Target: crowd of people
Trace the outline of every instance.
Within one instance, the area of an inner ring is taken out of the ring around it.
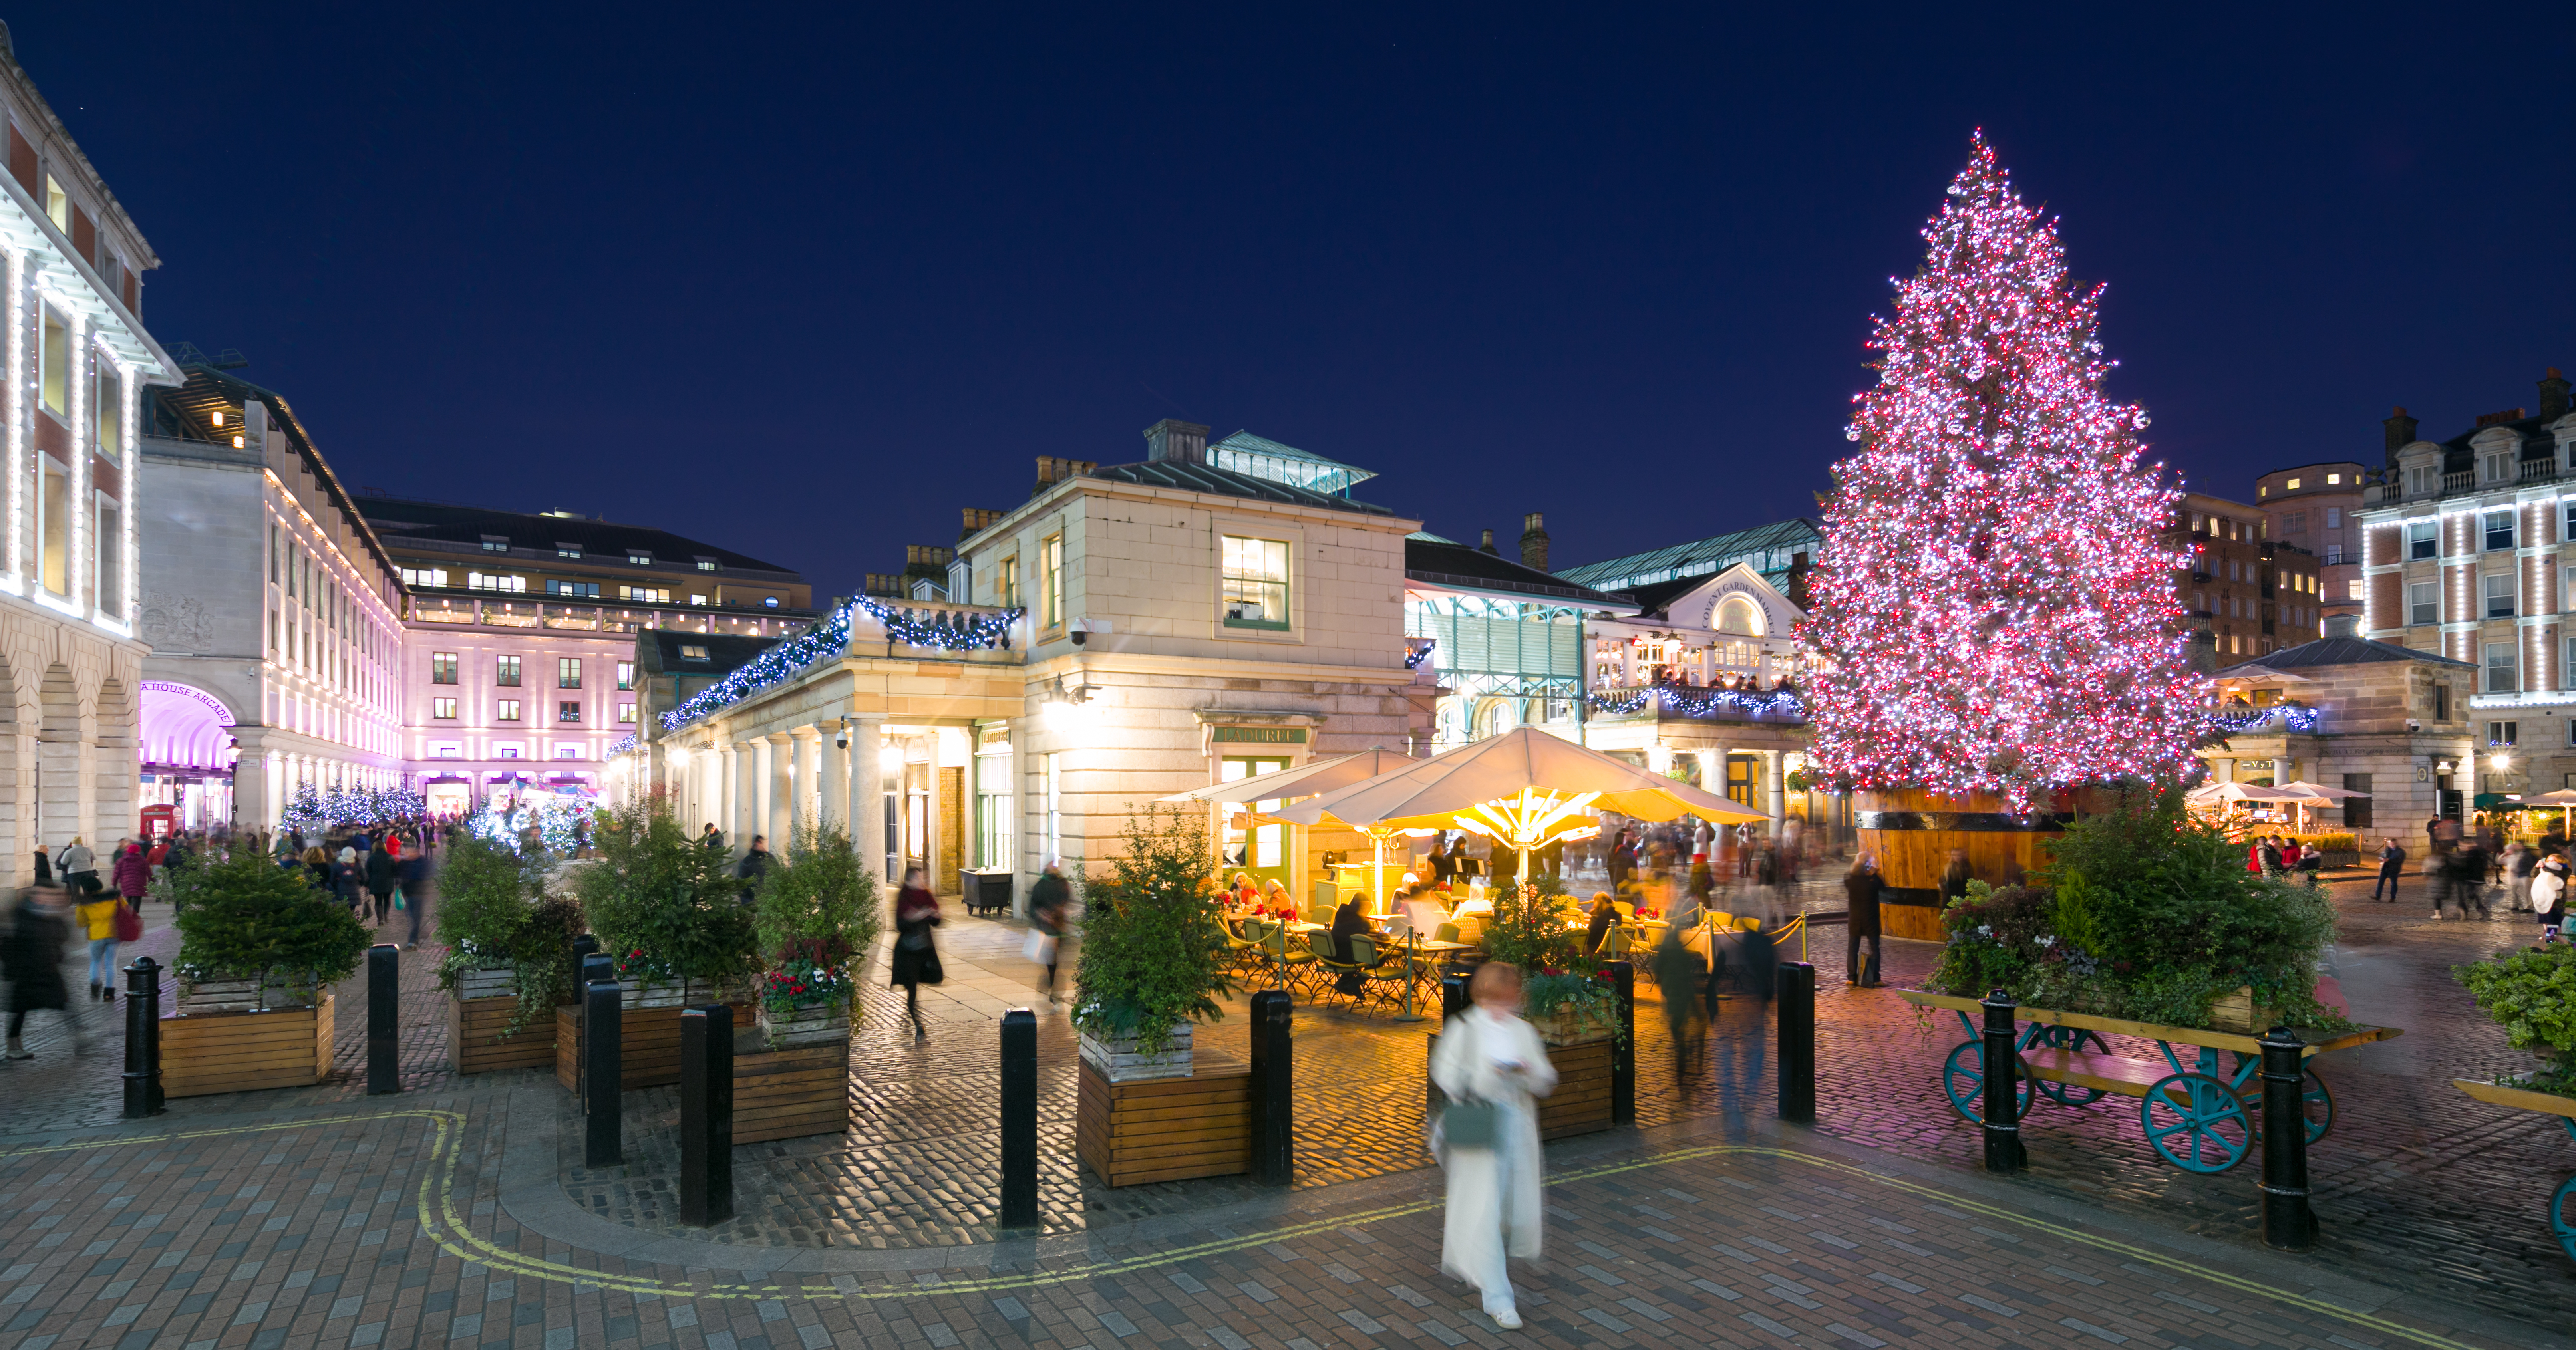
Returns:
[[[2567,837],[2561,829],[2551,828],[2531,843],[2506,836],[2501,822],[2488,822],[2473,830],[2454,817],[2436,816],[2425,822],[2425,854],[2419,869],[2431,897],[2431,917],[2439,922],[2453,909],[2464,922],[2473,908],[2481,920],[2493,917],[2491,898],[2501,894],[2509,913],[2533,914],[2544,944],[2561,939],[2571,868]],[[2395,904],[2407,869],[2408,852],[2397,836],[2386,836],[2377,856],[2379,865],[2371,896],[2377,902]]]
[[[432,821],[331,827],[311,830],[280,828],[267,849],[282,870],[300,870],[315,888],[330,894],[374,928],[384,930],[398,914],[408,917],[408,929],[402,945],[406,950],[417,947],[425,912],[429,859],[443,827]]]

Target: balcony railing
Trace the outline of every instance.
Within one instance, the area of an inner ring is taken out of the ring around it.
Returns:
[[[2473,490],[2475,477],[2474,471],[2465,471],[2447,472],[2442,475],[2442,491],[2445,495]]]
[[[2549,460],[2527,460],[2520,463],[2520,481],[2525,483],[2552,479],[2560,475],[2561,467],[2555,459]]]
[[[1793,687],[1766,691],[1659,684],[1655,686],[1597,691],[1588,697],[1593,712],[1608,716],[1646,715],[1750,721],[1804,723],[1807,719],[1802,699]]]

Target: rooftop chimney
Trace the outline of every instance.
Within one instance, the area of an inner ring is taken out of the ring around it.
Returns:
[[[2388,467],[2394,468],[2398,452],[2417,438],[2418,420],[2408,415],[2406,407],[2394,407],[2393,415],[2383,421],[2385,454]]]
[[[960,541],[988,527],[1005,515],[1006,511],[977,508],[963,508]]]
[[[2545,423],[2554,421],[2570,412],[2570,382],[2562,376],[2558,368],[2552,367],[2547,369],[2545,378],[2538,382],[2539,398],[2539,416]]]
[[[1486,528],[1482,532],[1480,551],[1499,556],[1499,551],[1496,544],[1494,531],[1490,528]]]
[[[1544,573],[1549,571],[1549,536],[1544,527],[1542,513],[1534,512],[1525,515],[1523,532],[1519,540],[1521,560],[1524,565]]]
[[[1169,461],[1196,464],[1205,463],[1206,437],[1210,427],[1166,417],[1148,428],[1143,433],[1149,444],[1148,461],[1153,462]]]
[[[1055,483],[1084,475],[1097,469],[1097,462],[1038,455],[1035,459],[1037,475],[1031,494],[1033,498]]]

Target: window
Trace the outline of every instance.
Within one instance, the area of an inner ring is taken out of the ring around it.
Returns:
[[[578,744],[558,743],[555,757],[559,760],[577,760],[581,758],[581,748]]]
[[[637,721],[637,705],[631,702],[618,704],[617,721],[622,725],[634,725]]]
[[[2515,615],[2514,578],[2508,574],[2490,574],[2483,579],[2485,601],[2484,618],[2509,618]]]
[[[2330,473],[2326,475],[2326,480],[2327,485],[2331,486],[2340,484],[2342,475],[2339,473]],[[2330,515],[2334,513],[2330,509]]]
[[[95,607],[113,621],[121,621],[124,612],[122,564],[124,553],[119,502],[101,492],[97,497],[92,538],[94,553],[91,575],[94,579]]]
[[[2332,530],[2343,528],[2343,513],[2341,508],[2335,507],[2325,508],[2325,528]],[[2333,483],[2337,476],[2329,474],[2329,483]]]
[[[2408,496],[2425,496],[2434,494],[2440,486],[2441,470],[2437,464],[2420,464],[2406,467],[2407,492]]]
[[[458,715],[458,700],[454,697],[438,697],[433,700],[433,717],[442,720],[454,720]]]
[[[2294,534],[2305,534],[2307,527],[2308,513],[2303,510],[2285,513],[2285,533]]]
[[[708,602],[708,597],[702,593],[691,593],[688,600],[689,604],[695,606],[705,606]]]
[[[446,569],[415,569],[405,568],[401,573],[404,584],[410,587],[430,587],[443,588],[450,585]]]
[[[580,559],[583,555],[582,547],[576,543],[557,542],[556,547],[556,553],[559,558],[570,559]]]
[[[437,759],[453,759],[461,757],[461,742],[432,742],[429,748],[429,757]]]
[[[68,420],[68,396],[71,374],[71,337],[68,323],[47,307],[42,314],[39,388],[41,405],[59,419]]]
[[[558,701],[558,721],[562,723],[578,723],[582,721],[580,701]]]
[[[481,536],[481,548],[485,551],[499,553],[508,553],[510,546],[509,541],[505,536]]]
[[[1064,542],[1061,535],[1047,537],[1040,545],[1041,598],[1041,628],[1052,629],[1061,627],[1065,621]]]
[[[2328,543],[2325,548],[2325,556],[2324,560],[2327,565],[2337,565],[2343,562],[2343,546],[2339,543]]]
[[[512,699],[496,700],[495,720],[512,721],[522,720],[522,705],[520,700]]]
[[[2482,519],[2483,535],[2483,548],[2488,551],[2509,550],[2515,547],[2514,536],[2514,514],[2510,509],[2485,512]]]
[[[2514,479],[2516,452],[2511,450],[2489,452],[2482,457],[2485,480],[2492,483],[2508,482]]]
[[[58,230],[68,235],[71,229],[71,206],[67,194],[55,177],[49,173],[44,178],[46,215]]]
[[[682,660],[692,662],[706,662],[710,660],[709,650],[706,646],[693,644],[682,644],[679,649]]]
[[[496,657],[495,671],[496,677],[495,682],[497,687],[518,687],[521,683],[521,657],[514,655]]]
[[[40,454],[36,457],[42,465],[42,484],[39,502],[42,584],[47,591],[66,598],[69,594],[68,565],[70,557],[70,507],[67,475],[48,456]]]
[[[1012,868],[1016,864],[1013,847],[1015,761],[1007,728],[988,724],[977,729],[977,744],[973,763],[976,859],[979,866],[990,868]]]
[[[2515,643],[2484,643],[2485,693],[2512,693],[2517,689]]]
[[[2286,490],[2291,491],[2298,491],[2301,487],[2302,480],[2297,478],[2291,478],[2286,481]]]
[[[90,405],[96,434],[94,442],[97,452],[112,462],[122,462],[124,398],[122,376],[114,363],[102,355],[93,362],[96,372],[94,395]]]
[[[2419,522],[2407,525],[2408,552],[2407,557],[2410,561],[2436,558],[2438,546],[2437,524],[2432,522]]]
[[[631,661],[621,661],[616,663],[616,689],[622,691],[634,689],[634,675],[635,663]]]
[[[2518,737],[2518,722],[2510,721],[2489,721],[2487,725],[2487,743],[2490,748],[2511,748],[2516,745]]]
[[[2342,776],[2345,790],[2361,795],[2346,799],[2343,803],[2343,823],[2347,829],[2364,829],[2372,826],[2371,795],[2372,773],[2347,773]]]
[[[523,746],[516,742],[494,742],[492,746],[492,757],[498,759],[518,759],[523,757]]]
[[[2430,710],[2435,721],[2448,721],[2451,716],[2451,686],[2447,683],[2436,683],[2430,687]]]
[[[651,565],[653,560],[649,552],[632,548],[628,548],[625,559],[632,565],[647,566]]]
[[[712,558],[700,557],[695,560],[696,569],[703,571],[712,572],[719,569],[719,560]]]
[[[1016,555],[1007,555],[1000,560],[997,577],[997,605],[1006,608],[1014,608],[1019,606],[1019,561]]]
[[[1286,542],[1234,536],[1221,537],[1224,625],[1278,630],[1288,628],[1288,579]]]
[[[580,689],[582,685],[582,661],[578,658],[558,658],[558,689]]]
[[[601,591],[599,583],[556,580],[549,579],[544,583],[547,595],[573,598],[599,598]]]
[[[638,587],[621,585],[618,589],[619,599],[637,603],[668,604],[671,600],[671,591],[667,588]]]

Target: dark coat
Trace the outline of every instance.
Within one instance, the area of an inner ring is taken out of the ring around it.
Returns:
[[[355,904],[359,895],[362,873],[360,864],[334,862],[331,866],[331,883],[333,892],[346,903]]]
[[[1337,962],[1352,963],[1355,959],[1351,938],[1369,932],[1369,925],[1361,911],[1359,894],[1355,894],[1335,911],[1329,934]]]
[[[1938,883],[1940,892],[1946,905],[1947,900],[1963,897],[1967,894],[1967,884],[1972,878],[1971,869],[1964,863],[1955,862],[1946,867]]]
[[[10,981],[10,1011],[15,1012],[66,1008],[68,1002],[60,966],[67,930],[63,918],[41,912],[23,896],[4,945],[0,945],[0,964]]]
[[[2406,851],[2392,839],[2383,848],[2379,854],[2380,864],[2379,875],[2383,877],[2399,877],[2407,857]]]
[[[937,902],[928,890],[905,888],[899,891],[896,904],[897,938],[893,951],[890,983],[896,986],[939,982],[930,974],[939,967],[935,943],[931,930],[942,923]]]
[[[1881,898],[1886,885],[1881,874],[1872,870],[1848,875],[1845,880],[1848,908],[1847,925],[1853,935],[1881,935]]]
[[[138,848],[129,847],[125,852],[119,855],[112,867],[112,877],[119,894],[129,899],[138,900],[146,894],[149,876],[149,864],[145,854]]]
[[[1043,873],[1032,883],[1028,895],[1030,919],[1034,927],[1051,935],[1062,935],[1070,902],[1070,887],[1064,877],[1057,873]]]
[[[1615,911],[1607,907],[1596,906],[1589,918],[1584,947],[1585,952],[1599,952],[1609,931],[1618,919]]]
[[[380,896],[389,895],[394,888],[397,878],[397,860],[380,847],[364,856],[365,887],[370,893]]]

